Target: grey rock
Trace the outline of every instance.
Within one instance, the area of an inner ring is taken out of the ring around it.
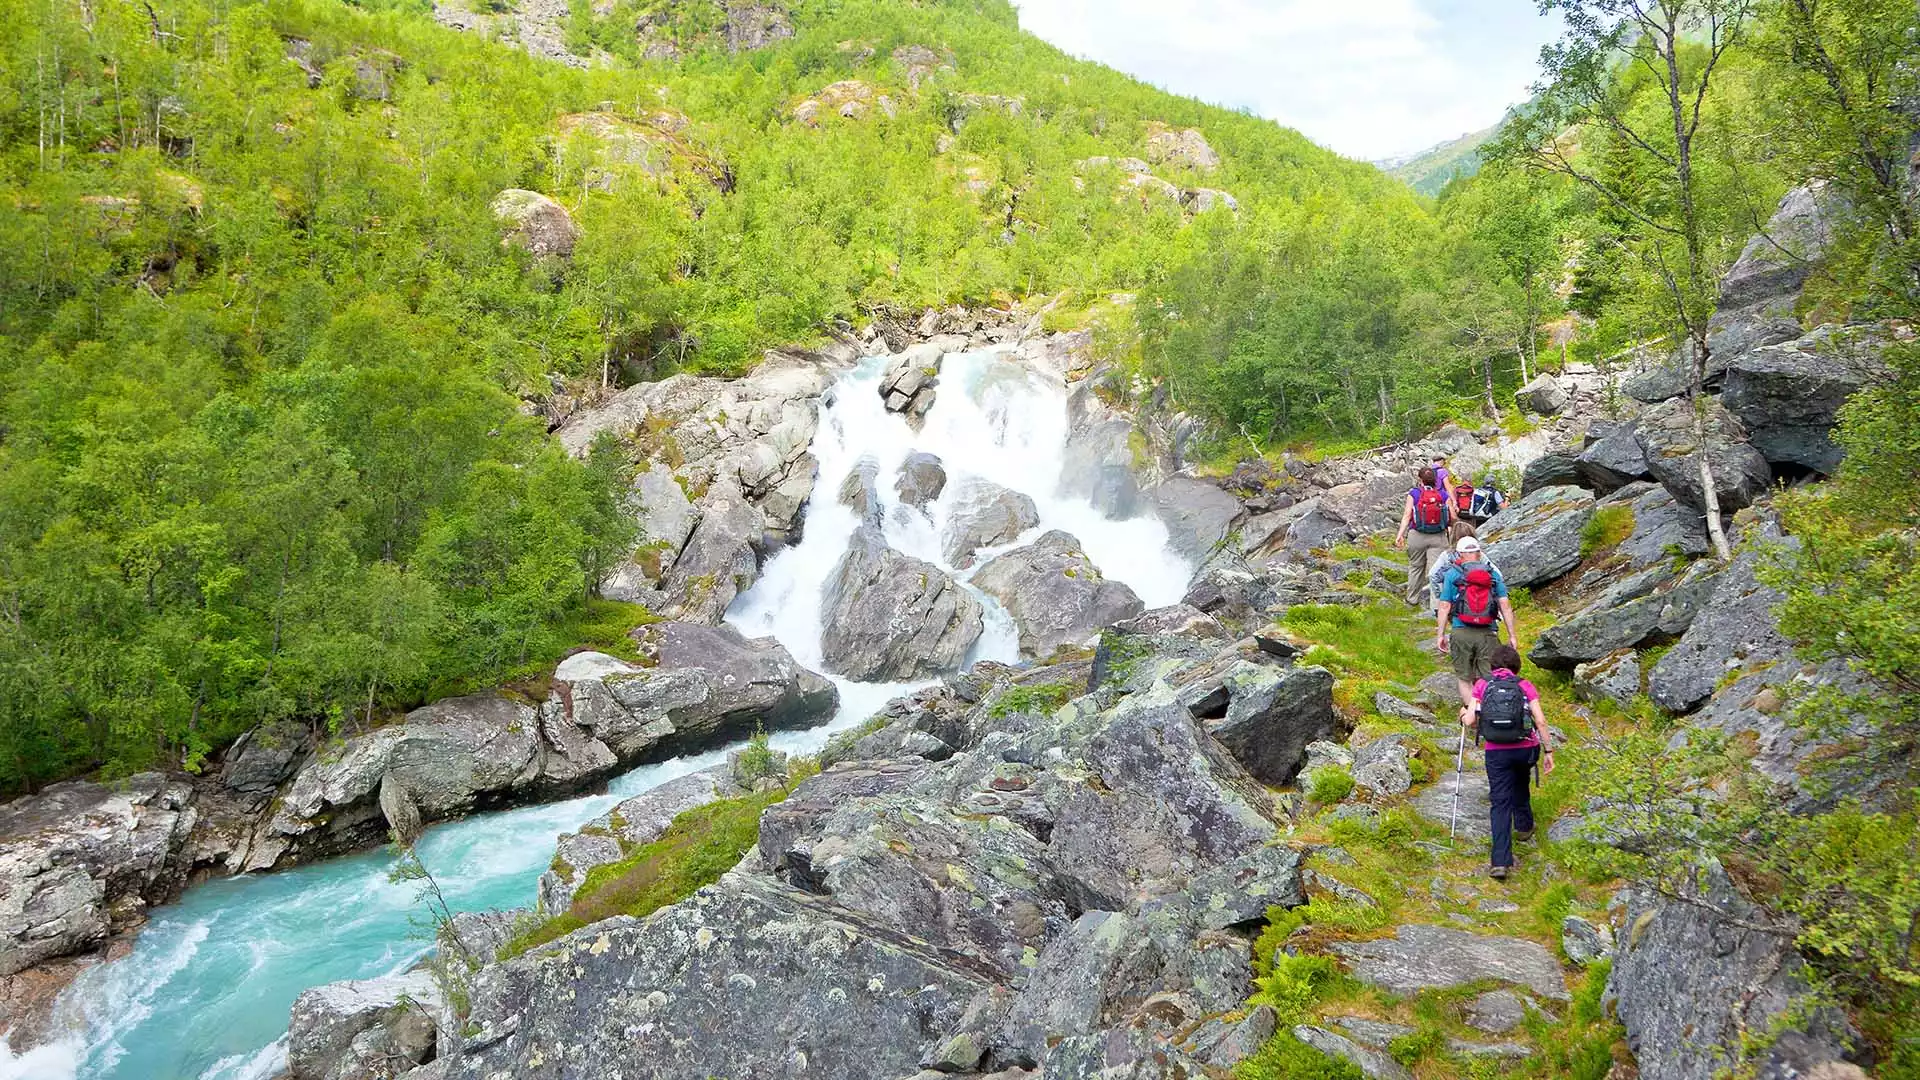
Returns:
[[[756,730],[775,731],[809,727],[832,715],[838,704],[838,691],[829,680],[799,665],[774,638],[747,639],[731,626],[713,627],[681,622],[663,622],[643,628],[638,634],[641,649],[653,659],[654,667],[606,680],[611,695],[636,716],[664,715],[672,730],[647,756],[670,756],[705,749],[750,736]],[[693,692],[683,692],[690,679]]]
[[[1429,725],[1435,723],[1435,714],[1430,710],[1413,704],[1385,691],[1376,691],[1373,700],[1375,711],[1381,715],[1422,725]]]
[[[935,566],[892,550],[877,527],[863,526],[856,531],[826,587],[822,652],[828,667],[840,674],[861,681],[923,679],[956,668],[983,630],[980,602]]]
[[[813,861],[814,845],[836,812],[856,800],[869,800],[909,789],[927,774],[927,761],[905,759],[899,760],[837,762],[801,784],[788,798],[766,809],[758,824],[758,852],[767,869],[797,887],[817,892],[823,887]]]
[[[1152,490],[1151,501],[1160,519],[1168,526],[1170,542],[1175,550],[1197,563],[1204,559],[1227,535],[1245,512],[1239,501],[1213,483],[1177,475],[1165,481]]]
[[[1355,753],[1352,774],[1356,785],[1378,795],[1393,796],[1404,794],[1411,788],[1412,780],[1410,766],[1411,754],[1401,735],[1388,735],[1360,747]]]
[[[1563,918],[1561,944],[1563,953],[1574,964],[1583,966],[1614,956],[1614,938],[1611,928],[1603,924],[1595,924],[1573,914]]]
[[[1174,129],[1154,123],[1150,128],[1145,145],[1145,154],[1149,161],[1208,172],[1217,169],[1221,163],[1220,155],[1210,146],[1200,131],[1194,128]]]
[[[1884,370],[1878,355],[1882,344],[1866,331],[1834,332],[1829,327],[1796,341],[1753,349],[1729,361],[1720,401],[1747,431],[1754,446],[1769,463],[1799,466],[1823,475],[1836,471],[1843,454],[1830,437],[1842,404]]]
[[[1225,545],[1210,553],[1194,574],[1181,603],[1216,618],[1238,621],[1262,616],[1278,599],[1270,576],[1255,571],[1241,554]]]
[[[1645,454],[1637,438],[1635,426],[1631,423],[1597,422],[1589,426],[1586,445],[1576,457],[1576,469],[1582,485],[1603,493],[1613,492],[1635,481],[1652,477]]]
[[[1771,1031],[1780,1023],[1782,1036],[1749,1064],[1762,1077],[1810,1076],[1817,1064],[1841,1061],[1853,1036],[1842,1014],[1816,1004],[1807,982],[1807,967],[1792,946],[1792,929],[1783,926],[1777,933],[1753,927],[1769,925],[1769,917],[1739,894],[1718,865],[1709,864],[1679,900],[1663,900],[1636,889],[1630,894],[1622,933],[1606,991],[1644,1074],[1679,1080],[1711,1080],[1735,1066],[1743,1032]]]
[[[1543,946],[1521,939],[1482,935],[1445,927],[1414,924],[1399,927],[1392,938],[1334,944],[1333,950],[1347,961],[1353,975],[1363,982],[1397,994],[1412,994],[1424,989],[1457,987],[1482,980],[1497,981],[1522,986],[1542,996],[1561,1001],[1570,999],[1558,961]]]
[[[1463,1008],[1463,1019],[1468,1026],[1488,1034],[1503,1034],[1519,1027],[1526,1019],[1526,1004],[1519,996],[1510,990],[1501,989],[1485,992],[1466,1002]]]
[[[1415,1034],[1417,1030],[1411,1026],[1361,1017],[1335,1016],[1328,1021],[1355,1040],[1367,1046],[1384,1049],[1397,1039]]]
[[[1596,504],[1592,494],[1574,486],[1557,486],[1537,489],[1517,500],[1488,522],[1481,532],[1487,558],[1497,565],[1509,588],[1531,588],[1554,580],[1573,570],[1580,563],[1583,532]]]
[[[670,469],[657,461],[634,479],[627,503],[639,529],[634,554],[601,583],[601,593],[605,598],[642,603],[651,591],[656,589],[673,566],[694,529],[697,517],[691,502]]]
[[[431,1016],[443,1007],[440,988],[429,973],[421,971],[364,981],[331,983],[304,991],[294,1001],[290,1014],[288,1050],[288,1074],[292,1080],[342,1080],[346,1077],[370,1076],[371,1061],[361,1062],[353,1049],[362,1033],[404,1022],[405,1014],[418,1009]]]
[[[1119,1021],[1128,1007],[1140,1004],[1153,991],[1158,964],[1151,948],[1142,948],[1144,935],[1136,920],[1124,914],[1106,911],[1090,911],[1077,919],[1041,952],[1024,990],[1014,1001],[997,1042],[1027,1061],[1043,1061],[1049,1039],[1088,1034]]]
[[[939,497],[947,482],[947,473],[939,457],[925,452],[915,451],[908,454],[897,474],[895,488],[899,499],[906,505],[921,509]]]
[[[1652,406],[1639,415],[1635,434],[1645,454],[1650,472],[1682,505],[1704,512],[1705,496],[1700,477],[1701,450],[1694,433],[1694,405],[1678,398]],[[1767,491],[1773,477],[1765,458],[1748,442],[1746,432],[1737,419],[1715,400],[1701,406],[1706,410],[1706,457],[1712,471],[1722,513],[1729,513],[1745,507]]]
[[[1797,292],[1815,265],[1824,256],[1833,239],[1837,208],[1833,197],[1820,185],[1803,185],[1787,192],[1768,221],[1765,234],[1752,237],[1720,283],[1720,305],[1724,308],[1736,308]]]
[[[905,414],[917,431],[935,399],[935,389],[945,352],[938,344],[924,343],[910,348],[892,357],[883,373],[877,389],[888,410]]]
[[[551,917],[567,910],[592,868],[624,859],[631,850],[658,839],[677,815],[736,792],[724,765],[671,780],[623,802],[576,831],[558,837],[553,864],[541,875],[538,886],[538,907],[541,914]]]
[[[1550,452],[1530,460],[1523,469],[1521,494],[1525,496],[1541,489],[1568,486],[1577,486],[1583,480],[1576,455],[1563,452]]]
[[[1229,1023],[1218,1019],[1209,1021],[1191,1037],[1190,1042],[1194,1056],[1213,1066],[1230,1069],[1259,1051],[1273,1036],[1277,1029],[1277,1014],[1270,1005],[1256,1005],[1242,1019]]]
[[[157,773],[141,773],[110,787],[80,780],[57,783],[0,807],[0,976],[10,976],[43,961],[93,948],[106,940],[124,916],[176,897],[193,865],[187,844],[199,816],[189,784]]]
[[[1289,526],[1281,550],[1300,556],[1327,550],[1342,542],[1352,539],[1357,533],[1347,517],[1319,500],[1309,500],[1301,505],[1302,511]]]
[[[1311,666],[1278,668],[1267,665],[1244,665],[1227,678],[1230,700],[1225,716],[1205,722],[1207,730],[1257,779],[1274,787],[1291,782],[1304,765],[1307,744],[1334,737],[1339,724],[1332,705],[1333,676],[1323,668]]]
[[[843,481],[838,494],[839,503],[848,507],[866,524],[879,525],[884,513],[884,505],[878,490],[879,461],[874,457],[868,454],[858,460]]]
[[[767,529],[767,518],[732,480],[721,480],[699,499],[700,519],[661,585],[668,598],[662,613],[673,619],[718,624],[737,595],[751,586],[758,576],[759,561],[758,548]]]
[[[1308,1025],[1299,1025],[1292,1029],[1295,1037],[1323,1054],[1350,1062],[1372,1080],[1413,1080],[1411,1073],[1386,1053],[1359,1044],[1343,1036],[1324,1028]]]
[[[943,536],[943,551],[950,565],[961,568],[971,566],[978,551],[1011,543],[1023,533],[1040,523],[1034,500],[1026,495],[977,478],[968,478],[960,482]]]
[[[1642,490],[1637,485],[1614,492],[1602,505],[1627,504],[1634,517],[1634,529],[1614,551],[1628,560],[1631,568],[1637,570],[1664,563],[1672,565],[1677,557],[1692,558],[1709,552],[1709,543],[1704,516],[1701,511],[1680,505],[1664,487],[1652,484]]]
[[[570,259],[578,239],[579,232],[566,209],[550,197],[534,191],[510,188],[499,192],[491,206],[492,213],[503,228],[502,246],[521,249],[538,258]]]
[[[1068,396],[1069,434],[1063,451],[1057,495],[1085,499],[1109,518],[1119,520],[1134,516],[1140,505],[1140,480],[1136,477],[1133,444],[1136,429],[1128,416],[1106,405],[1095,392],[1103,380],[1091,375],[1075,386]]]
[[[1792,655],[1791,644],[1780,635],[1773,610],[1785,597],[1757,581],[1757,568],[1769,549],[1779,543],[1777,530],[1768,529],[1758,544],[1737,554],[1733,562],[1715,577],[1712,591],[1682,638],[1647,671],[1648,693],[1658,705],[1675,713],[1690,713],[1706,702],[1731,669],[1764,665],[1786,660]]]
[[[1001,602],[1019,629],[1021,656],[1044,659],[1062,645],[1079,644],[1113,623],[1139,615],[1145,608],[1135,593],[1123,583],[1106,579],[1080,548],[1077,538],[1055,529],[1029,545],[995,557],[979,569],[972,578],[973,585]]]
[[[1183,897],[1192,907],[1198,926],[1206,931],[1254,925],[1265,919],[1269,907],[1294,908],[1306,903],[1301,853],[1285,846],[1267,846],[1256,849],[1250,854],[1196,875]]]
[[[1638,653],[1632,648],[1622,648],[1595,660],[1577,665],[1574,670],[1574,692],[1581,700],[1589,702],[1611,701],[1623,707],[1631,704],[1642,693],[1644,676]]]
[[[532,912],[526,909],[456,912],[450,923],[439,931],[437,939],[438,948],[466,957],[479,964],[495,962],[499,953],[516,935],[526,920],[532,917]]]
[[[1346,747],[1334,742],[1321,740],[1309,743],[1305,749],[1305,761],[1301,769],[1301,775],[1305,776],[1324,768],[1333,768],[1350,769],[1354,762],[1354,753]]]
[[[1177,636],[1216,641],[1224,640],[1227,636],[1225,628],[1211,615],[1192,605],[1181,603],[1159,608],[1149,609],[1134,617],[1114,623],[1114,629],[1127,634]]]
[[[1522,410],[1543,416],[1557,415],[1565,406],[1568,400],[1568,392],[1551,373],[1542,372],[1516,392],[1516,402]]]
[[[292,776],[313,742],[312,732],[305,723],[289,720],[279,720],[260,725],[244,734],[226,751],[219,778],[222,786],[239,797],[252,801],[268,799],[283,781]]]
[[[1515,1042],[1481,1043],[1451,1037],[1448,1041],[1448,1049],[1450,1053],[1471,1057],[1486,1057],[1513,1060],[1523,1059],[1531,1056],[1534,1050],[1526,1044]]]

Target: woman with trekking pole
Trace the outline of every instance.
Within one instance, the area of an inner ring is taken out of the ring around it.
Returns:
[[[1537,689],[1519,675],[1522,663],[1518,650],[1510,643],[1496,646],[1491,655],[1492,672],[1472,686],[1473,705],[1462,709],[1459,753],[1457,759],[1453,817],[1456,828],[1466,745],[1471,733],[1484,747],[1490,799],[1490,875],[1497,880],[1506,880],[1515,864],[1513,842],[1531,842],[1535,828],[1529,786],[1536,769],[1542,783],[1555,767],[1551,739]]]

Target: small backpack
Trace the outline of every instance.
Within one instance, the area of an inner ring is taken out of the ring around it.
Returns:
[[[1464,516],[1471,515],[1474,502],[1475,488],[1470,484],[1463,483],[1454,488],[1454,499],[1456,512]]]
[[[1450,500],[1445,492],[1438,488],[1421,487],[1416,495],[1412,525],[1415,530],[1423,533],[1434,534],[1445,532],[1451,524],[1452,517]]]
[[[1531,727],[1528,704],[1519,676],[1509,673],[1492,673],[1486,681],[1479,704],[1479,734],[1482,742],[1508,744],[1524,741]]]
[[[1496,620],[1498,599],[1495,593],[1495,581],[1490,567],[1484,561],[1461,566],[1464,572],[1456,590],[1458,598],[1454,605],[1453,614],[1463,625],[1483,628],[1493,626]]]
[[[1471,507],[1471,516],[1482,518],[1492,518],[1503,508],[1505,497],[1497,488],[1489,485],[1475,489],[1472,494]]]

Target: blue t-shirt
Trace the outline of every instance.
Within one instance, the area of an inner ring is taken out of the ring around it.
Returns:
[[[1496,601],[1508,597],[1508,589],[1500,572],[1491,564],[1483,560],[1479,563],[1458,564],[1449,570],[1440,592],[1440,600],[1457,606],[1461,600],[1460,591],[1462,581],[1468,569],[1475,565],[1485,565],[1493,578],[1493,594]],[[1452,620],[1452,626],[1459,628],[1469,628],[1457,615]]]

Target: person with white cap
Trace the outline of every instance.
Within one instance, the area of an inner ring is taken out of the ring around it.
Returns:
[[[1463,536],[1454,546],[1456,563],[1443,580],[1436,620],[1436,647],[1443,653],[1450,653],[1463,711],[1473,710],[1472,687],[1490,675],[1492,651],[1499,645],[1498,624],[1504,624],[1508,642],[1517,649],[1519,645],[1515,613],[1504,581],[1498,570],[1485,560],[1480,541],[1474,536]]]
[[[1427,581],[1430,598],[1430,612],[1438,613],[1440,597],[1448,575],[1462,562],[1461,550],[1458,546],[1462,540],[1472,538],[1477,541],[1477,527],[1473,524],[1464,520],[1455,522],[1449,531],[1449,547],[1436,561]],[[1482,546],[1480,559],[1496,569],[1493,559],[1487,557]]]

